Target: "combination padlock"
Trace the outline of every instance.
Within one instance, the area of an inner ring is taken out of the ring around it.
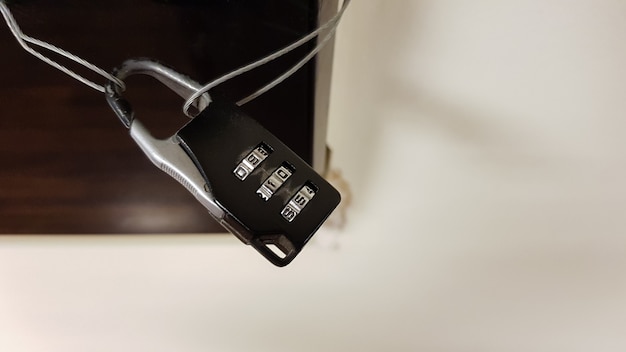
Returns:
[[[209,212],[218,222],[244,242],[252,246],[275,265],[282,266],[289,264],[340,202],[340,193],[282,142],[234,104],[212,101],[208,94],[201,95],[194,107],[201,112],[171,137],[163,140],[155,139],[134,115],[131,106],[121,95],[118,86],[111,82],[106,87],[107,101],[142,150],[155,165],[183,185]],[[114,71],[114,75],[122,80],[131,75],[142,74],[152,76],[186,99],[202,87],[196,82],[156,62],[147,60],[128,60],[119,68]]]

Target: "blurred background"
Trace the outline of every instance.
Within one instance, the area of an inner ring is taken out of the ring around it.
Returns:
[[[100,236],[0,237],[0,350],[5,351],[445,351],[623,351],[626,347],[626,156],[624,145],[626,98],[626,1],[547,1],[361,0],[352,3],[339,30],[335,50],[329,131],[333,168],[341,171],[353,190],[345,229],[325,228],[290,266],[277,269],[231,235],[213,236],[184,235],[129,237]]]

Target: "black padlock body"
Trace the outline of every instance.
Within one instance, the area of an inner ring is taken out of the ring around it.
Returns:
[[[257,239],[270,238],[274,235],[284,235],[292,245],[295,252],[288,260],[297,254],[339,203],[341,198],[339,192],[275,136],[233,104],[221,102],[211,102],[207,108],[179,131],[177,135],[182,146],[202,173],[209,189],[220,206],[243,226],[251,237],[244,240],[251,241]],[[293,197],[305,185],[312,185],[316,191],[315,195],[294,219],[290,222],[282,216],[281,212]],[[272,150],[269,154],[243,181],[235,175],[234,171],[246,156],[260,144]],[[259,188],[282,164],[288,166],[293,172],[267,201],[256,193]],[[285,264],[272,261],[278,265]]]

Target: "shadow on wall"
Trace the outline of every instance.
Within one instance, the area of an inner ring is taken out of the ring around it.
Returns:
[[[331,108],[331,118],[329,122],[329,139],[332,146],[342,145],[334,152],[334,162],[341,169],[346,170],[346,177],[357,195],[367,193],[371,182],[370,175],[377,165],[371,153],[379,148],[379,127],[387,119],[394,118],[386,113],[382,98],[386,97],[385,91],[397,83],[387,77],[393,66],[397,64],[397,58],[402,57],[407,47],[406,42],[413,42],[415,38],[405,38],[407,32],[406,28],[391,26],[395,23],[412,24],[419,22],[419,13],[420,1],[394,1],[374,0],[352,2],[339,28],[336,43]],[[358,42],[353,38],[361,38]]]
[[[495,166],[502,165],[515,168],[535,167],[539,162],[545,166],[559,162],[554,156],[547,155],[534,145],[533,136],[516,128],[518,121],[523,120],[523,116],[511,116],[509,112],[492,111],[489,104],[478,102],[474,105],[466,99],[459,99],[451,89],[445,94],[438,90],[429,88],[429,77],[420,78],[415,72],[427,72],[428,68],[418,60],[420,47],[430,48],[439,36],[445,39],[438,26],[432,27],[426,21],[432,3],[425,1],[414,1],[406,0],[389,2],[382,1],[353,2],[339,33],[337,65],[342,71],[338,75],[347,79],[345,86],[340,83],[335,85],[334,96],[345,100],[351,115],[344,115],[330,122],[343,125],[338,131],[353,131],[334,138],[351,138],[353,151],[349,155],[353,158],[340,162],[350,165],[356,174],[349,178],[357,195],[367,192],[372,187],[369,177],[378,165],[373,153],[381,149],[380,132],[390,122],[401,122],[408,132],[418,138],[434,135],[444,140],[447,145],[474,153],[473,157]],[[342,34],[350,38],[369,38],[358,42],[342,42]],[[463,70],[463,67],[450,67],[450,70]],[[336,133],[335,128],[331,126],[330,134]],[[478,37],[481,41],[491,39]],[[338,105],[345,103],[334,101]]]
[[[379,0],[363,2],[353,2],[340,29],[337,42],[334,90],[334,106],[346,105],[345,109],[351,113],[331,120],[330,136],[332,141],[350,138],[352,142],[342,147],[350,158],[338,156],[338,164],[352,171],[353,175],[347,174],[356,195],[363,195],[372,188],[370,176],[377,166],[376,150],[381,150],[380,132],[388,122],[400,121],[416,135],[436,134],[464,146],[495,151],[506,147],[507,140],[512,137],[507,135],[504,127],[493,123],[494,119],[473,108],[423,88],[428,84],[404,73],[413,71],[419,63],[410,61],[423,39],[425,17],[431,4],[424,1],[403,0],[394,2]],[[367,38],[360,41],[343,41],[343,38]]]
[[[485,112],[463,103],[455,102],[453,98],[443,96],[426,88],[427,82],[422,82],[413,75],[401,74],[414,70],[413,63],[404,56],[414,55],[415,48],[420,46],[420,34],[425,32],[422,18],[428,15],[428,7],[432,5],[422,1],[402,1],[400,6],[397,2],[381,2],[378,16],[381,25],[376,42],[380,53],[388,53],[378,61],[376,71],[377,77],[376,81],[379,88],[378,97],[378,123],[383,124],[389,119],[401,118],[417,129],[443,134],[448,138],[469,146],[481,146],[501,145],[506,139],[504,126],[494,126],[494,119]],[[386,113],[390,108],[394,111],[403,110],[410,114],[400,116]],[[394,22],[409,25],[407,26],[393,26]],[[406,115],[411,117],[407,122]]]

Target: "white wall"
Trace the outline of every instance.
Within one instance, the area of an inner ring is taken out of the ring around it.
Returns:
[[[354,197],[347,228],[340,232],[327,229],[287,268],[277,269],[232,237],[80,237],[46,238],[0,237],[0,351],[460,351],[623,351],[626,347],[626,143],[623,138],[626,122],[626,1],[354,0],[337,37],[329,142],[334,150],[334,163],[352,184]]]

